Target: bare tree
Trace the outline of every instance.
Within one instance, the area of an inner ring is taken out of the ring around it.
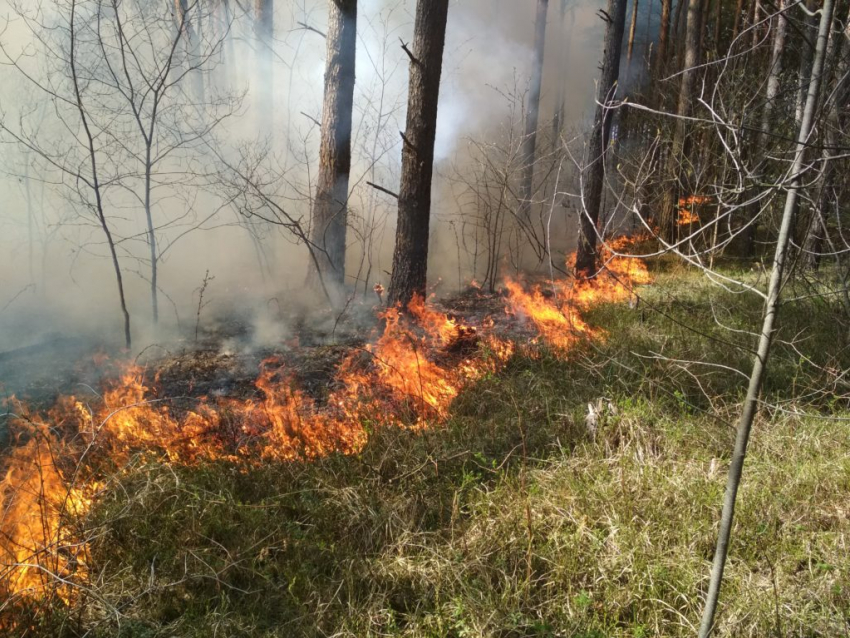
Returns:
[[[401,182],[399,196],[399,210],[389,297],[389,303],[406,305],[415,294],[424,294],[426,290],[431,191],[439,93],[449,0],[418,0],[415,21],[413,51],[408,53],[410,60],[410,73],[406,132],[402,134],[403,141]]]
[[[699,632],[700,638],[708,638],[714,629],[714,620],[730,541],[737,494],[740,485],[749,437],[758,406],[759,396],[767,368],[774,332],[774,328],[788,257],[788,248],[797,211],[799,188],[810,136],[814,123],[834,6],[833,0],[824,0],[821,16],[811,78],[803,118],[798,132],[796,148],[790,172],[791,182],[787,192],[764,309],[763,322],[743,409],[737,428],[737,434],[724,497],[719,532],[706,602]]]

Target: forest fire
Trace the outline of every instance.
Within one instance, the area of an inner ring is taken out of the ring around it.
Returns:
[[[684,226],[700,222],[700,218],[698,214],[694,209],[698,206],[710,202],[711,198],[707,196],[691,195],[691,196],[680,198],[678,204],[678,212],[677,225]]]
[[[86,543],[77,539],[64,524],[87,514],[98,486],[96,476],[140,453],[171,463],[184,465],[217,460],[248,464],[316,458],[333,453],[356,454],[368,441],[365,423],[382,426],[420,428],[446,420],[451,402],[468,383],[497,370],[515,353],[515,342],[495,334],[494,320],[488,316],[476,326],[437,310],[434,305],[417,296],[403,313],[399,308],[387,308],[379,314],[383,327],[365,348],[350,351],[337,369],[324,402],[301,390],[286,367],[275,357],[264,361],[255,383],[258,398],[196,398],[189,410],[159,397],[139,365],[129,365],[103,388],[102,398],[93,405],[74,396],[61,397],[43,417],[20,405],[11,424],[21,443],[4,462],[5,476],[0,486],[0,554],[3,562],[0,590],[8,597],[35,601],[52,592],[68,603],[73,596],[73,585],[86,582]],[[638,260],[614,255],[634,240],[627,239],[612,243],[603,252],[604,268],[594,279],[570,283],[559,281],[527,288],[513,279],[506,281],[509,314],[530,320],[542,341],[559,353],[566,353],[581,339],[599,335],[581,318],[581,310],[604,301],[620,301],[631,296],[630,286],[650,281],[645,268]]]

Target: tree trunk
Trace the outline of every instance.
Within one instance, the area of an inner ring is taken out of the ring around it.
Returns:
[[[766,163],[762,157],[768,141],[774,108],[779,91],[782,71],[782,55],[784,51],[787,29],[787,18],[785,14],[785,0],[779,0],[778,7],[777,21],[773,29],[773,42],[765,100],[762,112],[760,130],[752,150],[752,157],[764,167]],[[747,217],[753,220],[748,226],[744,235],[745,244],[744,249],[745,255],[751,258],[754,254],[760,204],[754,204]]]
[[[626,88],[628,89],[631,73],[633,52],[637,22],[639,0],[633,0],[632,12],[629,31],[627,51]]]
[[[668,46],[668,57],[673,57],[675,61],[679,56],[679,51],[681,48],[679,44],[682,38],[680,31],[682,11],[683,7],[687,4],[688,0],[677,0],[676,10],[673,28],[672,31],[672,37],[674,40],[674,46]],[[664,60],[665,68],[669,61],[670,60]]]
[[[415,293],[424,295],[426,287],[432,176],[439,93],[449,0],[417,0],[413,48],[411,57],[406,132],[403,137],[402,164],[398,218],[391,281],[389,291],[389,303],[406,306]]]
[[[804,267],[811,270],[817,270],[820,264],[824,244],[829,241],[826,210],[830,208],[836,217],[840,214],[841,203],[834,195],[836,176],[836,160],[831,157],[842,144],[838,133],[846,129],[848,117],[846,105],[850,102],[850,16],[847,17],[843,34],[834,32],[828,44],[826,69],[834,69],[836,84],[829,93],[830,101],[827,107],[826,125],[823,127],[827,142],[822,149],[822,159],[821,192],[815,204],[815,209],[804,240],[801,261]],[[830,242],[830,251],[837,253]]]
[[[810,37],[814,30],[816,23],[816,16],[807,14],[802,17],[802,30],[805,35],[805,39],[801,44],[800,64],[798,75],[798,88],[795,111],[795,120],[798,126],[802,121],[802,116],[805,102],[808,91],[809,78],[811,72],[813,48],[810,45]],[[803,2],[810,11],[814,8],[814,3],[810,1]]]
[[[329,24],[327,36],[327,55],[317,190],[313,210],[311,239],[317,254],[318,274],[326,283],[333,283],[329,288],[334,302],[339,301],[344,285],[348,194],[351,162],[351,146],[353,99],[355,83],[356,32],[357,22],[357,0],[329,0]]]
[[[106,217],[103,203],[95,143],[95,138],[89,123],[89,116],[83,101],[81,85],[77,71],[76,44],[77,43],[75,25],[77,2],[72,0],[70,16],[70,45],[69,58],[75,102],[84,134],[91,174],[90,184],[95,200],[95,209],[98,220],[106,238],[116,279],[120,306],[124,322],[125,347],[129,350],[132,344],[131,335],[130,317],[127,305],[122,273],[114,239]]]
[[[674,243],[678,227],[676,211],[680,192],[680,188],[684,175],[684,157],[686,150],[686,136],[688,129],[688,123],[684,118],[690,116],[693,90],[697,71],[696,67],[700,64],[700,53],[699,44],[701,28],[701,15],[702,0],[689,0],[685,42],[685,53],[678,100],[677,115],[672,146],[667,161],[667,174],[670,182],[665,189],[661,204],[660,217],[660,230],[663,238],[669,242]]]
[[[763,323],[743,410],[737,428],[737,435],[724,498],[719,532],[706,602],[699,633],[699,638],[708,638],[714,629],[714,621],[730,540],[737,494],[741,479],[749,437],[758,406],[758,400],[771,349],[776,314],[779,303],[792,227],[796,213],[801,171],[803,167],[805,153],[813,125],[833,10],[833,0],[824,0],[818,36],[812,75],[801,125],[799,129],[795,154],[790,172],[791,182],[788,186],[785,203],[764,310]]]
[[[595,274],[597,267],[597,225],[599,217],[605,171],[604,157],[607,149],[613,113],[607,108],[615,91],[619,73],[622,43],[625,26],[627,0],[608,0],[607,12],[611,19],[607,26],[604,48],[602,69],[597,92],[597,104],[594,125],[587,145],[583,184],[583,208],[580,214],[580,225],[575,270],[587,278]]]
[[[715,53],[715,60],[718,56],[721,49],[720,41],[721,37],[722,9],[723,0],[715,0],[716,4],[715,7],[714,22],[713,45],[713,49]]]
[[[255,31],[257,58],[257,80],[256,87],[258,118],[261,131],[271,131],[274,102],[274,0],[255,0]]]
[[[705,43],[706,30],[710,8],[710,4],[711,0],[704,0],[700,12],[701,20],[700,25],[698,49],[701,53],[706,50]]]
[[[545,42],[546,24],[548,9],[548,0],[538,0],[535,27],[535,38],[534,53],[526,116],[525,131],[520,156],[522,163],[519,192],[520,204],[520,219],[524,221],[528,220],[530,214],[533,192],[534,167],[536,159],[536,146],[542,83]]]
[[[566,89],[566,77],[564,73],[560,73],[559,78],[558,93],[556,101],[556,112],[553,121],[553,144],[556,145],[560,143],[560,137],[566,113],[565,99]],[[561,0],[560,11],[560,18],[562,33],[559,42],[561,47],[560,58],[560,63],[564,69],[568,63],[568,51],[569,47],[567,35],[567,26],[566,22],[567,6],[568,0]],[[574,23],[574,13],[571,9],[572,22]]]
[[[742,17],[744,6],[744,0],[737,0],[735,16],[734,15],[733,29],[731,39],[733,41],[737,38],[740,31],[741,26],[742,22]]]
[[[175,0],[175,13],[179,30],[181,30],[184,41],[187,69],[191,69],[198,64],[200,57],[200,42],[193,26],[193,14],[197,16],[199,12],[200,2],[193,2],[190,6],[190,0]],[[201,69],[195,69],[191,74],[196,99],[199,103],[204,100],[205,91],[203,75]]]
[[[670,16],[672,0],[662,0],[661,15],[661,20],[659,28],[659,38],[658,52],[656,56],[656,62],[657,68],[663,72],[668,53],[668,46],[670,26]]]

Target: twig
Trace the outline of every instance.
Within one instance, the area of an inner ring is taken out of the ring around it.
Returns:
[[[300,113],[309,119],[313,122],[319,127],[321,128],[321,122],[317,120],[317,119],[303,111]]]
[[[397,199],[400,198],[398,194],[386,188],[374,183],[370,181],[367,181],[366,184],[377,190],[387,194]]]
[[[314,27],[313,27],[306,23],[300,21],[296,23],[305,30],[311,31],[317,34],[326,39],[327,37],[326,33],[323,32]]]
[[[399,133],[401,137],[405,144],[415,151],[418,152],[418,151],[417,147],[413,144],[412,144],[403,131],[399,131]]]
[[[205,291],[208,285],[216,277],[209,277],[209,270],[207,270],[204,277],[202,285],[199,289],[199,301],[196,318],[195,335],[195,342],[197,345],[201,311],[206,304],[203,303],[203,299]]]
[[[400,40],[402,50],[406,53],[413,64],[417,65],[417,66],[421,64],[417,58],[413,54],[410,50],[405,42],[399,36],[399,42]]]

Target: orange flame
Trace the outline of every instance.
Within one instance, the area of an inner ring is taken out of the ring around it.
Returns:
[[[88,511],[97,483],[91,482],[84,488],[69,485],[55,463],[65,450],[65,446],[41,426],[31,428],[27,442],[13,449],[4,464],[5,475],[0,483],[0,597],[10,600],[14,598],[41,599],[54,595],[68,604],[73,600],[75,583],[84,582],[87,576],[86,544],[76,541],[74,532],[66,525],[68,516],[79,516]]]
[[[369,438],[365,424],[417,428],[447,419],[450,404],[467,384],[499,369],[515,353],[515,342],[494,335],[495,321],[488,316],[478,328],[440,311],[421,297],[414,298],[404,312],[395,307],[382,311],[383,329],[363,351],[353,351],[340,364],[323,404],[301,391],[281,363],[274,359],[264,360],[255,383],[259,398],[199,400],[188,410],[158,398],[141,368],[132,364],[104,388],[101,400],[90,404],[73,396],[61,397],[42,420],[27,415],[12,422],[30,436],[5,459],[0,490],[0,556],[3,560],[0,592],[10,597],[41,599],[51,591],[68,604],[73,599],[69,583],[87,577],[86,543],[75,541],[67,523],[88,512],[99,485],[96,474],[136,453],[154,454],[173,464],[190,464],[218,459],[251,463],[321,457],[333,453],[353,454],[361,450]],[[649,283],[649,275],[641,260],[620,256],[634,239],[625,238],[610,242],[601,250],[603,269],[592,279],[572,282],[556,281],[528,288],[513,280],[507,280],[509,313],[529,320],[543,341],[560,352],[568,352],[580,339],[604,336],[584,322],[580,311],[597,303],[631,298],[633,285]],[[85,471],[69,482],[56,459],[69,463],[85,457]],[[49,433],[45,426],[30,426],[34,423],[51,422],[55,430],[76,436],[77,447]]]

